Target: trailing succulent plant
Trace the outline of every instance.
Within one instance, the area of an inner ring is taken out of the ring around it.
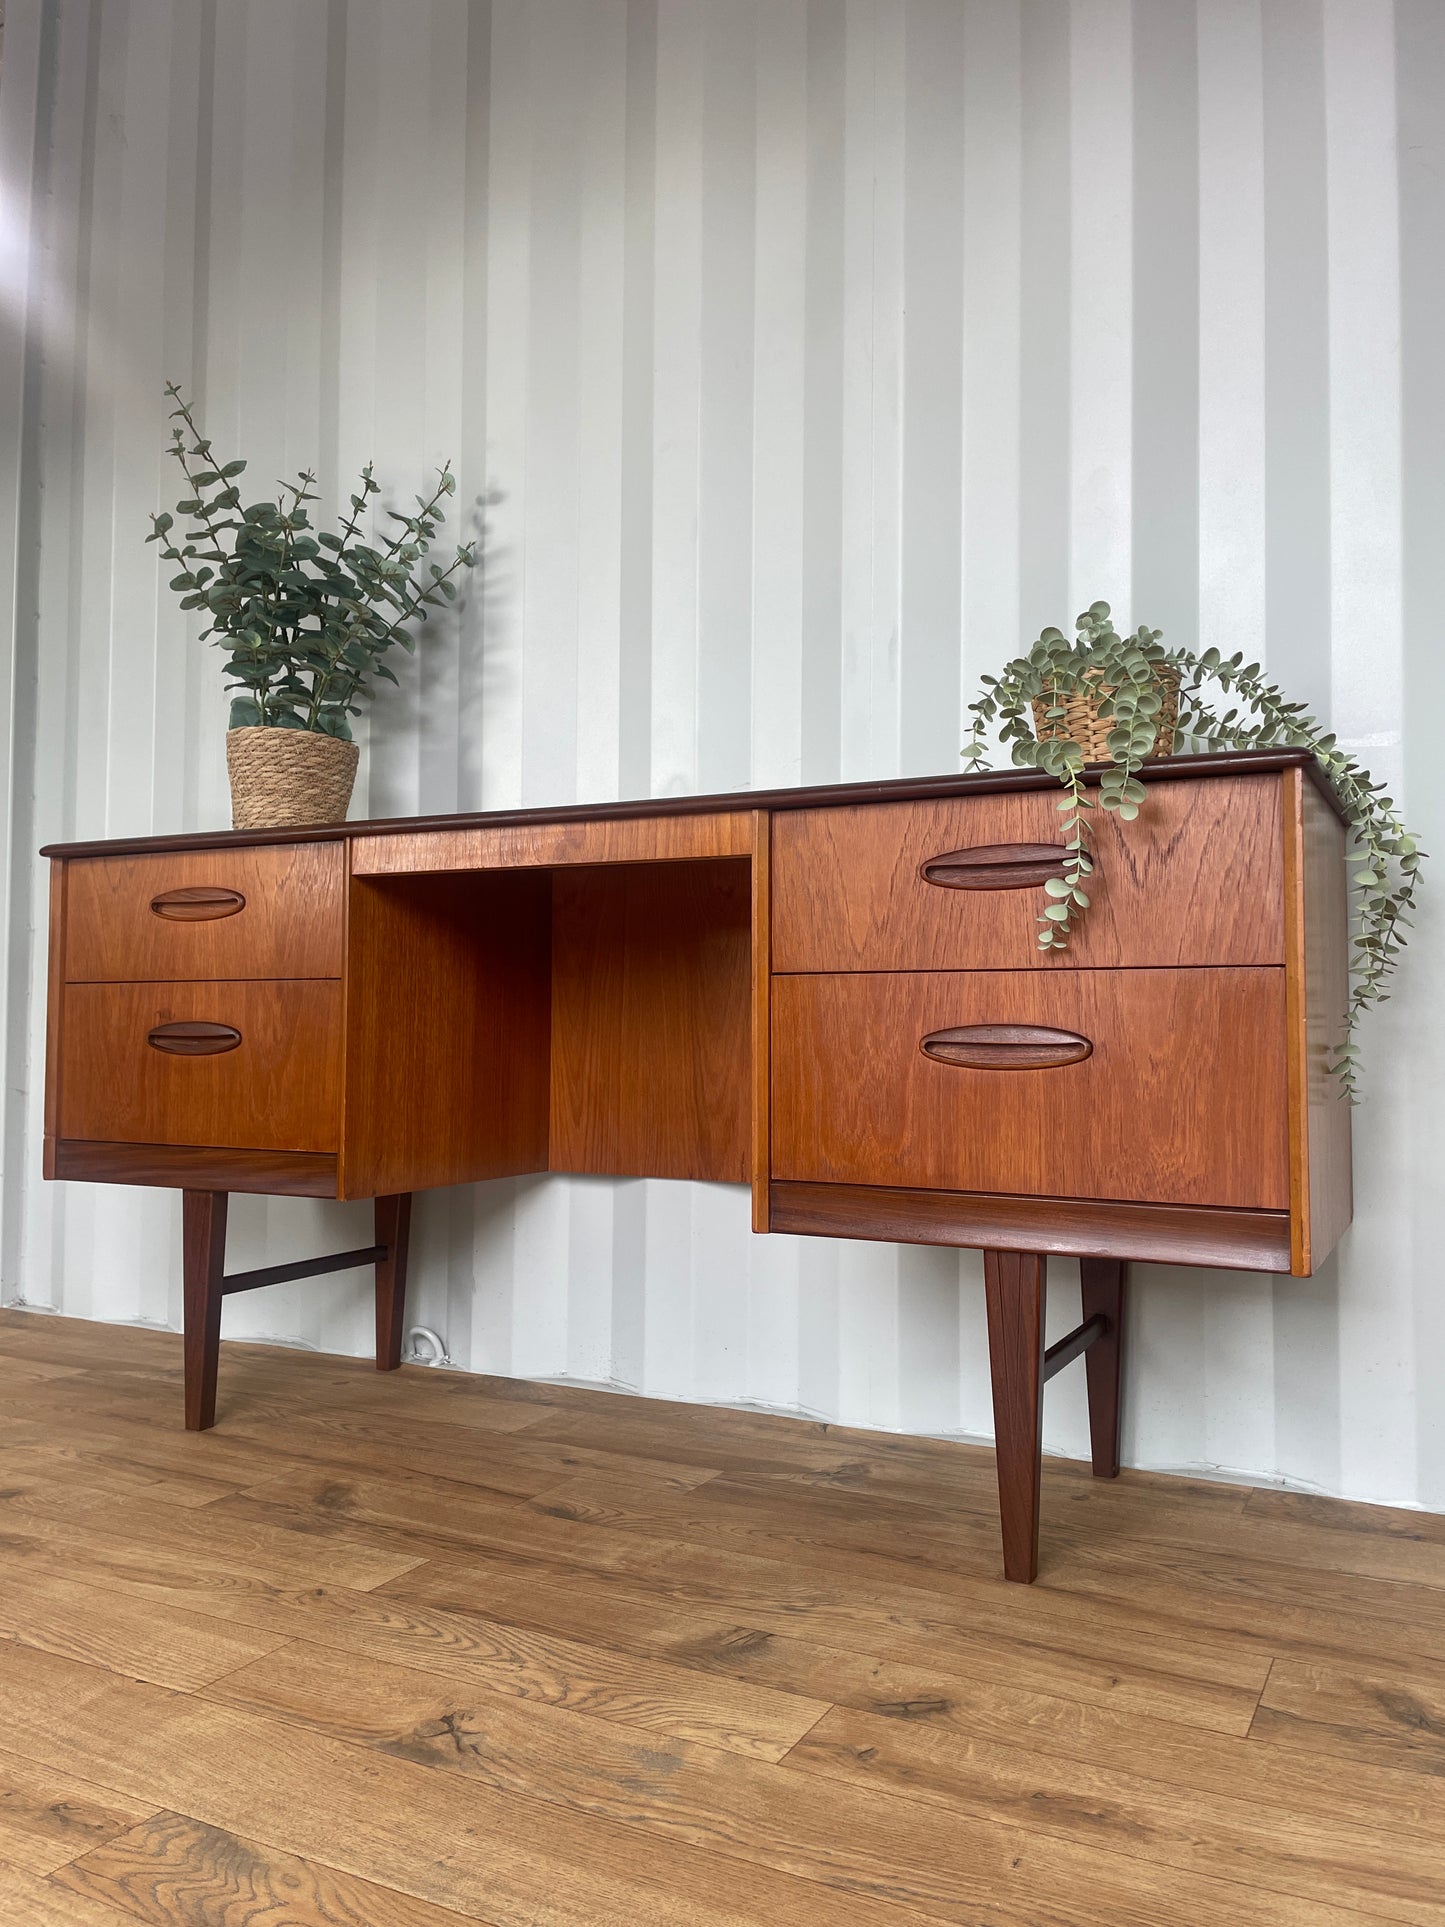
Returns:
[[[399,530],[372,545],[361,538],[362,519],[380,488],[368,462],[339,531],[313,531],[306,505],[319,499],[312,471],[279,485],[277,498],[243,507],[237,483],[246,461],[217,462],[178,386],[167,383],[175,425],[169,449],[184,473],[188,492],[171,513],[153,514],[150,541],[159,541],[163,558],[181,567],[169,586],[180,594],[182,609],[206,609],[211,620],[202,633],[226,652],[231,727],[277,727],[351,739],[350,719],[374,693],[373,680],[398,681],[384,657],[396,642],[413,651],[412,624],[426,621],[430,608],[455,598],[454,574],[475,564],[475,545],[462,544],[446,567],[426,560],[456,483],[448,461],[428,497],[418,496],[416,514],[386,511]],[[178,516],[191,527],[173,535]]]
[[[1177,734],[1199,750],[1294,747],[1309,752],[1335,791],[1353,836],[1353,927],[1349,998],[1332,1070],[1351,1099],[1357,1095],[1358,1023],[1365,1011],[1383,1000],[1410,922],[1423,855],[1397,815],[1394,801],[1300,702],[1293,701],[1241,654],[1165,648],[1159,629],[1118,635],[1107,604],[1098,601],[1076,619],[1076,637],[1046,627],[1029,651],[982,681],[984,693],[970,708],[972,727],[963,754],[966,767],[987,767],[989,733],[1010,747],[1014,764],[1037,769],[1063,785],[1059,806],[1068,854],[1062,876],[1045,883],[1050,900],[1040,915],[1039,943],[1044,950],[1064,950],[1073,927],[1089,910],[1088,882],[1094,868],[1089,818],[1095,803],[1085,779],[1085,751],[1067,732],[1070,703],[1081,698],[1111,727],[1107,734],[1108,762],[1096,770],[1098,805],[1132,821],[1148,800],[1139,772],[1177,699]],[[1215,691],[1234,703],[1220,713]]]

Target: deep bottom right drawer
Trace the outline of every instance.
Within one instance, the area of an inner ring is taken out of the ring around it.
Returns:
[[[1271,967],[777,975],[772,984],[772,1174],[777,1179],[1265,1209],[1289,1208],[1284,971]]]

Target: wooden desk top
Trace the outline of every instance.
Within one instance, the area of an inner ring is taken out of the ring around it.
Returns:
[[[897,802],[1053,788],[1055,779],[1030,769],[993,771],[764,790],[642,798],[516,810],[350,821],[340,824],[243,831],[212,830],[157,836],[46,844],[40,854],[55,857],[161,853],[234,846],[313,842],[432,831],[668,817],[760,810],[784,810]],[[1339,801],[1314,759],[1306,750],[1270,749],[1176,756],[1144,764],[1141,773],[1147,779],[1172,781],[1225,774],[1270,773],[1302,766],[1340,819],[1344,819]]]

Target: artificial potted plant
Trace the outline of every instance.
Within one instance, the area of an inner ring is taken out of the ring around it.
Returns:
[[[450,462],[443,466],[429,497],[418,496],[415,514],[386,511],[400,531],[365,542],[361,522],[380,487],[368,462],[338,531],[313,531],[306,505],[318,499],[310,470],[279,486],[277,498],[243,507],[237,483],[246,461],[218,462],[176,384],[167,384],[175,426],[169,448],[186,477],[188,493],[171,513],[152,515],[152,540],[181,571],[170,582],[185,609],[206,609],[210,624],[201,632],[225,652],[232,700],[226,750],[235,828],[344,821],[359,759],[349,720],[374,693],[374,680],[398,681],[384,657],[396,642],[413,651],[412,624],[425,621],[432,605],[455,598],[454,574],[474,564],[474,546],[462,544],[446,567],[426,559],[444,516],[442,504],[456,490]],[[173,535],[178,516],[190,527]]]
[[[1040,915],[1039,944],[1048,951],[1066,948],[1071,927],[1089,910],[1088,880],[1092,871],[1087,764],[1097,764],[1098,803],[1129,821],[1147,804],[1147,788],[1137,773],[1145,759],[1172,754],[1177,735],[1208,749],[1287,747],[1309,751],[1334,789],[1356,842],[1350,991],[1340,1047],[1331,1067],[1352,1099],[1357,1093],[1357,1025],[1364,1011],[1380,1001],[1405,939],[1422,854],[1398,817],[1394,802],[1299,702],[1292,701],[1240,654],[1164,648],[1161,631],[1142,627],[1129,636],[1116,633],[1107,603],[1096,602],[1077,619],[1074,639],[1047,627],[1029,651],[982,681],[985,693],[969,707],[974,722],[963,756],[968,767],[986,767],[990,729],[1011,747],[1013,762],[1056,777],[1065,791],[1059,802],[1069,855],[1062,876],[1044,884],[1050,900]],[[1211,684],[1237,705],[1220,714],[1211,696]]]

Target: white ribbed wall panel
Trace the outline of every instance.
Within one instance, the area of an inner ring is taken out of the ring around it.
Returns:
[[[375,711],[355,811],[386,815],[952,770],[977,674],[1096,595],[1182,639],[1258,652],[1391,782],[1428,846],[1445,853],[1438,736],[1445,699],[1445,8],[1436,0],[220,0],[9,0],[0,83],[0,798],[9,863],[2,1276],[5,1297],[95,1318],[179,1322],[178,1202],[171,1194],[40,1181],[45,840],[217,826],[226,820],[220,679],[143,546],[146,511],[174,501],[161,382],[182,381],[222,450],[247,454],[255,483],[315,461],[333,497],[367,457],[402,498],[452,454],[464,504],[488,506],[486,578]],[[413,1310],[472,1368],[600,1380],[687,1399],[752,1402],[885,1427],[987,1435],[990,1425],[979,1260],[942,1251],[753,1237],[736,1188],[541,1177],[425,1196],[418,1205]],[[1445,1333],[1440,914],[1434,876],[1398,997],[1372,1022],[1354,1230],[1314,1281],[1139,1268],[1129,1366],[1126,1457],[1134,1464],[1224,1470],[1445,1509]],[[365,1281],[336,1277],[233,1302],[225,1329],[363,1352],[370,1333]],[[262,1262],[355,1237],[357,1208],[237,1199],[233,1262]],[[1049,1444],[1084,1449],[1082,1377],[1050,1388]],[[1060,1262],[1050,1328],[1072,1322],[1077,1289]]]

